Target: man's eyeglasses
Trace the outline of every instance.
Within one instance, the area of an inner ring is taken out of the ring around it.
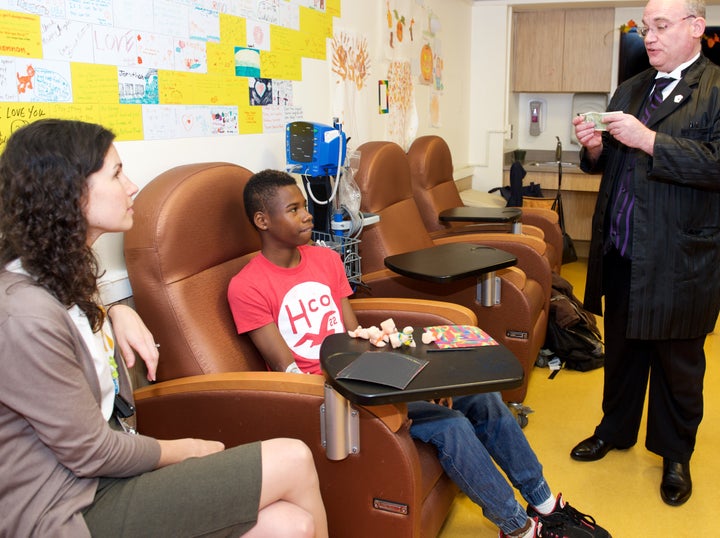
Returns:
[[[678,23],[692,18],[698,17],[694,15],[689,15],[685,17],[674,23],[666,21],[661,22],[655,26],[638,26],[637,30],[639,34],[642,38],[646,38],[649,32],[651,31],[657,36],[661,35],[670,28],[674,25]]]

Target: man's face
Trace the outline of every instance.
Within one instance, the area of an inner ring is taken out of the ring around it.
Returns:
[[[659,71],[670,72],[683,63],[689,60],[700,51],[700,40],[705,28],[705,20],[688,14],[684,0],[649,0],[645,8],[642,20],[642,25],[647,28],[647,34],[644,38],[650,64]]]

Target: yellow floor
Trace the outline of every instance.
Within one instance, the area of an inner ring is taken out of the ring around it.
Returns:
[[[581,511],[590,514],[616,538],[720,536],[720,518],[716,515],[720,473],[715,463],[720,445],[720,322],[706,343],[707,371],[705,382],[705,415],[699,431],[696,450],[691,463],[693,494],[690,500],[682,507],[671,507],[663,503],[658,492],[663,460],[644,448],[644,418],[638,445],[626,451],[613,451],[598,462],[576,462],[569,457],[569,452],[574,445],[592,433],[601,416],[602,370],[584,373],[563,370],[552,380],[548,379],[549,370],[535,368],[530,379],[526,404],[534,410],[524,431],[544,467],[546,477],[555,494],[561,492],[570,503]],[[498,536],[496,527],[483,517],[481,510],[464,496],[459,495],[440,534],[440,538],[489,538]],[[582,299],[586,265],[581,261],[563,266],[562,275],[573,283],[576,295]]]

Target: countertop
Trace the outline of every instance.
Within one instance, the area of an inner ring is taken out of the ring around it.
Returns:
[[[527,150],[523,166],[528,173],[533,171],[542,172],[557,172],[558,167],[554,150]],[[583,173],[579,167],[579,150],[574,150],[570,151],[563,151],[561,160],[562,168],[564,173]],[[504,154],[504,170],[509,170],[512,164],[514,159],[512,150]]]

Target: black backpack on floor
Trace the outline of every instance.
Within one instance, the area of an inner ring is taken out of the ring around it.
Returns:
[[[564,363],[565,368],[583,371],[587,371],[602,367],[604,363],[604,352],[602,338],[594,315],[586,311],[580,301],[574,296],[572,285],[559,275],[553,273],[553,278],[550,305],[550,313],[544,347],[548,349]]]

